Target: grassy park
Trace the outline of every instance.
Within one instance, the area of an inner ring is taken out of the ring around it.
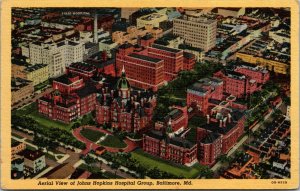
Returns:
[[[98,131],[93,130],[89,129],[85,129],[87,128],[83,129],[80,132],[81,135],[93,142],[97,142],[100,138],[100,137],[104,136],[104,134]]]
[[[102,147],[103,146],[104,146],[116,148],[124,148],[128,145],[126,143],[115,136],[109,135],[101,142]]]
[[[198,176],[202,167],[198,164],[193,165],[195,166],[189,167],[177,164],[173,164],[160,158],[151,155],[142,151],[142,150],[139,149],[131,153],[133,158],[148,168],[154,168],[156,167],[161,170],[175,175],[183,176],[187,178],[194,178]]]

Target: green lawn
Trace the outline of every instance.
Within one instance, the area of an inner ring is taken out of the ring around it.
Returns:
[[[84,129],[80,131],[80,134],[86,138],[94,142],[98,141],[100,137],[104,136],[104,134],[98,131],[88,129]]]
[[[31,113],[27,116],[33,117],[32,118],[42,126],[48,128],[50,128],[55,127],[63,130],[70,131],[73,123],[67,124],[57,121],[54,121],[38,113],[38,111],[35,111]]]
[[[114,136],[110,135],[108,135],[101,143],[101,145],[110,147],[119,148],[124,148],[128,145],[125,142]]]
[[[189,167],[177,164],[173,164],[158,157],[156,157],[142,151],[143,150],[138,149],[138,150],[132,152],[132,158],[136,159],[138,161],[143,165],[148,168],[152,168],[156,167],[161,170],[175,175],[182,176],[183,176],[187,178],[194,178],[198,176],[201,168],[197,166],[201,166],[199,164],[192,166],[194,167]]]
[[[70,131],[73,123],[67,124],[58,121],[54,121],[44,116],[39,114],[37,110],[37,103],[35,102],[26,106],[21,109],[12,112],[15,114],[19,116],[23,116],[25,115],[31,117],[43,127],[48,128],[56,127],[63,130]]]

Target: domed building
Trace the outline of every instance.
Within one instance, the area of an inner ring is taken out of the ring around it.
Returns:
[[[129,81],[127,80],[125,71],[124,64],[123,66],[122,73],[120,78],[117,82],[116,85],[116,89],[119,93],[120,97],[122,97],[122,99],[128,99],[130,96],[131,87]]]

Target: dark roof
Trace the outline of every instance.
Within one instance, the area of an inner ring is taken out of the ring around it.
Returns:
[[[38,150],[34,151],[28,149],[24,149],[26,150],[20,152],[19,155],[24,156],[24,158],[26,158],[33,161],[34,160],[35,160],[45,155],[44,154],[44,153]]]
[[[68,78],[73,78],[77,76],[78,75],[75,75],[71,73],[67,74],[65,74],[53,80],[59,82],[66,84],[69,84],[67,85],[74,83]]]
[[[153,37],[154,36],[150,33],[148,33],[142,37],[141,38],[141,39],[146,40],[152,39]]]
[[[172,144],[180,147],[189,148],[189,149],[195,146],[196,144],[189,141],[183,138],[179,137],[174,137],[170,138],[170,144]]]
[[[205,93],[208,91],[202,87],[203,83],[197,82],[188,87],[188,89],[189,89],[200,92]]]
[[[25,67],[30,66],[30,64],[24,60],[18,59],[13,58],[11,61],[12,64],[15,64],[21,66],[27,66]]]
[[[26,68],[25,67],[25,71],[30,72],[43,68],[47,66],[46,64],[34,64],[36,65],[31,65]]]
[[[128,56],[139,59],[147,61],[154,63],[157,63],[163,60],[159,59],[147,56],[134,53],[131,54],[128,55]]]
[[[164,139],[165,137],[161,131],[155,130],[151,130],[146,133],[144,134],[146,135],[153,138],[160,140]]]
[[[166,119],[172,118],[170,119],[175,119],[183,114],[184,113],[180,110],[176,108],[175,108],[171,111],[170,111],[166,117]]]
[[[120,49],[126,49],[134,46],[130,43],[125,43],[119,46]]]
[[[212,143],[220,137],[220,134],[218,134],[214,132],[209,132],[206,136],[206,137],[201,140],[201,143],[207,144]]]
[[[75,68],[75,69],[84,71],[89,72],[95,71],[95,66],[92,66],[94,65],[88,63],[76,62],[77,63],[73,63],[68,67],[71,68]]]
[[[182,50],[171,48],[164,46],[159,45],[157,44],[153,44],[152,47],[158,49],[163,50],[174,53],[178,53],[178,52],[182,51]]]
[[[194,58],[196,56],[194,54],[186,52],[183,52],[183,56],[186,58]]]
[[[200,129],[201,128],[208,130],[212,132],[215,132],[221,134],[225,134],[231,130],[231,129],[235,128],[237,124],[236,122],[244,116],[244,113],[245,112],[236,110],[232,112],[231,111],[232,121],[231,123],[227,122],[226,125],[226,127],[219,127],[219,121],[217,122],[212,122],[211,120],[209,124],[207,124],[201,125]]]
[[[96,91],[96,87],[88,84],[86,85],[82,88],[78,90],[76,90],[76,94],[80,97],[85,97],[94,93],[96,93],[97,89]]]

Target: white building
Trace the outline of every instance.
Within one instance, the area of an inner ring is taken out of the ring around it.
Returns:
[[[62,74],[65,72],[65,68],[74,62],[82,62],[83,60],[83,56],[84,52],[83,45],[82,43],[65,40],[58,43],[30,43],[29,45],[30,59],[30,63],[33,64],[39,64],[41,63],[49,65],[49,77],[54,77]]]
[[[163,14],[155,13],[151,13],[153,14],[146,15],[138,18],[137,21],[137,27],[138,29],[146,26],[147,25],[152,25],[154,27],[159,27],[159,23],[167,20],[168,18],[168,16]]]

